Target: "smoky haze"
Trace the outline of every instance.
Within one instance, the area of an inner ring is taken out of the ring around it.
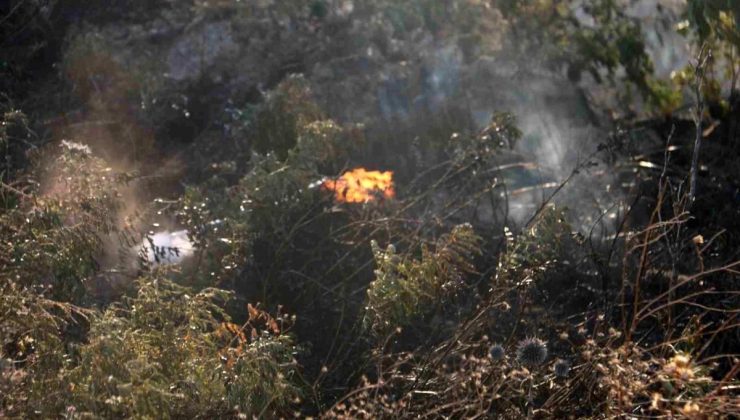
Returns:
[[[258,104],[284,76],[300,73],[309,81],[314,98],[329,117],[343,123],[362,124],[369,141],[381,146],[368,148],[357,160],[366,165],[400,172],[400,183],[436,163],[435,153],[403,145],[425,140],[406,137],[471,135],[486,126],[495,112],[508,111],[515,115],[524,137],[510,150],[502,152],[500,164],[507,170],[490,167],[493,182],[507,185],[496,192],[507,197],[506,225],[522,226],[565,180],[570,180],[552,201],[573,210],[584,224],[579,229],[588,232],[598,220],[605,235],[617,227],[604,221],[616,220],[630,189],[597,151],[613,128],[601,112],[612,105],[609,91],[587,76],[576,82],[547,66],[541,51],[518,43],[505,18],[494,8],[488,10],[489,37],[473,52],[464,50],[459,40],[463,34],[419,31],[405,33],[377,16],[363,22],[364,2],[332,1],[324,17],[301,24],[287,20],[272,20],[268,11],[276,4],[266,1],[243,6],[208,9],[177,7],[153,10],[149,18],[134,24],[113,20],[70,28],[62,68],[83,108],[55,125],[57,136],[87,145],[117,168],[157,180],[156,186],[147,185],[133,194],[132,204],[179,193],[186,182],[204,176],[198,149],[205,142],[226,146],[221,153],[227,158],[233,144],[250,140],[240,127],[250,104]],[[677,48],[675,1],[660,2],[670,12],[662,22],[651,19],[657,2],[633,1],[627,13],[643,21],[656,71],[664,75],[684,64],[686,55]],[[154,246],[167,247],[174,243],[189,247],[185,233],[174,221],[154,218],[158,226],[172,226],[172,230],[158,230],[146,225],[139,229],[153,233]],[[326,46],[305,48],[330,31],[350,35],[344,38],[327,38]],[[369,30],[390,35],[390,42],[367,42]],[[573,6],[581,25],[591,25],[590,16]],[[494,209],[482,207],[483,222],[494,223]],[[122,221],[138,209],[121,212]],[[164,119],[163,129],[152,124]],[[599,165],[585,168],[589,160]],[[143,254],[152,260],[151,249]]]

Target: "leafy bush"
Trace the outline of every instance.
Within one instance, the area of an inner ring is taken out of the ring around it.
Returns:
[[[507,230],[507,243],[506,252],[501,256],[494,285],[498,287],[513,285],[521,286],[542,279],[548,270],[566,256],[568,251],[572,254],[574,245],[572,229],[565,219],[565,214],[563,210],[548,206],[538,215],[531,225],[522,234],[515,236]]]
[[[398,255],[393,245],[389,245],[383,251],[375,241],[371,243],[376,265],[375,278],[367,290],[366,324],[377,334],[381,335],[414,321],[419,322],[419,318],[434,311],[435,307],[446,305],[449,297],[454,296],[464,284],[464,274],[475,271],[472,259],[480,250],[480,239],[474,232],[471,225],[461,225],[452,229],[450,233],[442,236],[438,239],[433,250],[423,245],[420,259]]]
[[[104,254],[104,238],[119,231],[117,212],[123,206],[119,189],[125,180],[125,176],[114,172],[100,160],[92,156],[87,147],[76,143],[64,142],[59,157],[49,156],[50,163],[40,157],[38,175],[44,181],[42,194],[35,192],[30,194],[20,193],[21,203],[0,215],[0,227],[6,240],[0,246],[0,254],[6,262],[2,268],[2,275],[25,287],[36,286],[48,287],[52,297],[64,301],[83,302],[87,291],[84,283],[98,268],[97,260]]]
[[[18,284],[6,278],[0,286],[0,368],[0,416],[19,417],[27,416],[46,409],[48,400],[57,401],[59,395],[54,392],[58,379],[58,373],[68,360],[62,334],[73,321],[83,322],[87,311],[70,305],[47,299],[36,291]]]
[[[294,356],[295,349],[290,338],[282,333],[285,326],[282,318],[276,321],[264,313],[250,307],[249,321],[242,327],[234,324],[222,308],[230,294],[216,289],[204,289],[196,293],[178,286],[163,278],[139,278],[137,295],[121,304],[116,304],[92,318],[88,341],[74,351],[78,360],[60,379],[60,386],[69,392],[66,404],[71,404],[78,415],[112,417],[191,417],[242,414],[250,416],[277,415],[284,412],[300,393],[295,385],[296,371]],[[260,316],[268,321],[269,329],[256,330]]]

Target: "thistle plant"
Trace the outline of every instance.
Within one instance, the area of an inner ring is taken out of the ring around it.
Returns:
[[[506,355],[505,354],[505,350],[503,346],[499,344],[495,344],[489,349],[489,354],[492,360],[496,361],[500,361],[504,359]]]
[[[554,364],[553,368],[555,375],[560,378],[564,378],[568,376],[570,372],[570,362],[560,359]]]
[[[517,360],[523,365],[530,368],[534,368],[544,363],[548,353],[545,342],[535,337],[523,340],[518,344],[517,351]]]

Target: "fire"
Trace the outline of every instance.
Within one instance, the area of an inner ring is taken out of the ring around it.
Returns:
[[[331,191],[334,191],[336,200],[351,203],[362,203],[372,201],[381,196],[392,199],[395,195],[393,184],[393,171],[369,171],[363,168],[357,168],[346,172],[338,180],[324,180],[323,187]]]

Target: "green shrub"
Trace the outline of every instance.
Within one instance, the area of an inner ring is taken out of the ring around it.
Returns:
[[[0,232],[5,240],[0,245],[0,253],[5,262],[0,269],[4,278],[12,280],[23,286],[47,286],[51,297],[64,301],[82,302],[86,297],[86,287],[84,283],[98,268],[97,260],[105,253],[104,239],[119,232],[117,215],[122,206],[122,197],[119,191],[124,182],[124,176],[111,170],[103,161],[92,156],[86,146],[63,141],[61,154],[57,157],[39,158],[37,177],[42,180],[42,191],[23,196],[22,202],[0,214]]]
[[[461,225],[452,229],[450,233],[442,236],[438,239],[433,250],[423,246],[420,259],[398,255],[394,246],[390,245],[383,251],[374,240],[371,244],[376,263],[375,278],[367,290],[366,323],[374,332],[381,335],[408,324],[444,305],[464,284],[464,275],[475,271],[472,259],[480,252],[480,239],[470,225]]]
[[[297,145],[300,127],[321,118],[321,113],[310,97],[311,93],[305,80],[299,76],[294,76],[283,82],[273,91],[269,94],[263,106],[257,111],[254,123],[254,149],[258,152],[264,154],[271,152],[275,153],[281,159],[287,158],[288,151]]]
[[[84,322],[85,311],[68,304],[59,303],[45,298],[35,290],[21,285],[5,277],[0,285],[0,417],[26,417],[46,410],[60,401],[61,397],[57,388],[59,370],[65,365],[68,360],[62,334],[73,321],[73,314],[78,322]]]
[[[67,403],[73,405],[78,414],[109,418],[137,417],[148,418],[217,417],[242,413],[250,416],[275,416],[284,412],[299,393],[295,385],[296,367],[293,357],[295,349],[289,337],[282,334],[278,322],[268,317],[270,328],[260,331],[251,328],[249,323],[242,327],[232,324],[223,307],[230,293],[214,289],[205,289],[196,293],[157,276],[139,279],[137,296],[115,305],[92,318],[87,342],[75,350],[78,360],[60,379],[60,386],[70,391]],[[255,323],[260,315],[255,311]]]
[[[572,229],[565,219],[565,214],[563,210],[548,206],[538,215],[531,225],[521,234],[515,237],[511,232],[507,230],[507,244],[506,249],[500,260],[494,282],[496,287],[504,287],[508,285],[525,286],[542,278],[550,267],[557,263],[559,259],[567,255],[565,250],[571,250],[573,235]]]

